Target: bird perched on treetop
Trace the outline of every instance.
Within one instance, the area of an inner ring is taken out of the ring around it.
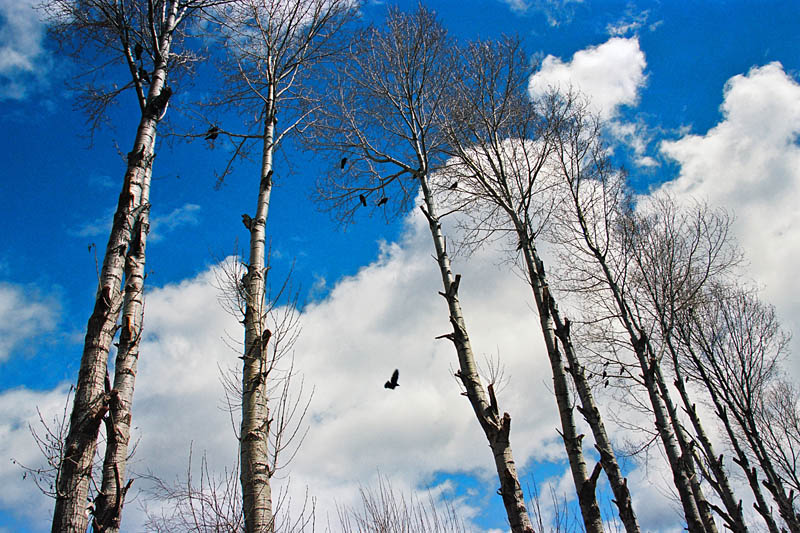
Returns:
[[[362,194],[360,194],[359,197],[360,203],[365,207],[367,206],[367,202],[366,197]]]
[[[212,140],[216,139],[219,133],[219,129],[218,127],[214,125],[214,126],[210,127],[205,136],[205,140]]]
[[[377,206],[381,206],[386,204],[388,202],[388,198],[384,196],[377,202]]]
[[[347,161],[347,157],[343,157],[341,160],[340,165],[340,169],[344,169],[346,165]]]
[[[141,60],[142,55],[143,51],[143,48],[141,44],[137,42],[134,49],[135,58],[137,61]]]
[[[448,188],[450,190],[455,190],[458,186],[459,182],[458,181],[454,181]]]
[[[392,375],[390,380],[385,383],[384,387],[388,389],[394,389],[398,386],[399,370],[395,369]]]

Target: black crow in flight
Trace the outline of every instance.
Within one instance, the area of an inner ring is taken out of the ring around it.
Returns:
[[[395,389],[399,384],[398,385],[399,370],[395,369],[392,375],[390,380],[385,383],[384,387],[388,389]]]

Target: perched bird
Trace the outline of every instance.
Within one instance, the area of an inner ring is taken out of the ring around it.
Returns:
[[[366,197],[362,194],[360,194],[359,197],[360,203],[365,207],[367,206],[367,202]]]
[[[220,131],[218,127],[214,125],[214,126],[210,127],[205,136],[205,140],[212,140],[216,139]]]
[[[149,75],[146,70],[142,67],[140,67],[138,73],[140,79],[144,82],[150,84],[151,82]]]
[[[609,380],[606,380],[604,383],[604,388],[608,387],[609,383]]]
[[[135,58],[137,61],[141,60],[143,49],[142,45],[140,43],[136,43],[134,50]]]
[[[343,157],[341,160],[340,165],[340,169],[344,169],[346,165],[347,161],[347,157]]]
[[[604,369],[602,373],[602,377],[603,379],[607,378],[608,375],[606,370]]]
[[[388,389],[395,389],[399,384],[398,385],[399,370],[395,369],[392,375],[390,380],[385,383],[384,387]]]
[[[450,190],[455,190],[458,186],[458,181],[454,181],[448,188]]]
[[[388,202],[388,198],[384,196],[377,202],[377,206],[381,206],[386,204]]]

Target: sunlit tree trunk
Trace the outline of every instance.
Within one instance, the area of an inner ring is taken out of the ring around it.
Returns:
[[[242,383],[242,415],[240,437],[241,484],[246,531],[250,533],[271,533],[274,529],[274,521],[270,480],[271,475],[268,451],[270,423],[267,382],[268,366],[267,345],[272,333],[267,329],[265,303],[267,274],[265,260],[266,223],[271,196],[274,129],[274,91],[270,88],[270,97],[265,109],[264,138],[261,166],[261,176],[255,215],[249,222],[250,239],[249,256],[244,284],[246,301],[244,322],[245,330]]]
[[[511,528],[513,533],[533,533],[533,526],[527,511],[513,456],[509,439],[511,420],[510,414],[504,412],[501,417],[493,389],[490,387],[488,398],[479,376],[458,297],[458,289],[461,277],[454,277],[446,249],[445,241],[437,215],[434,202],[425,176],[422,172],[419,179],[426,207],[424,211],[428,220],[444,289],[443,295],[447,301],[453,332],[447,336],[453,343],[457,352],[459,363],[459,370],[456,375],[461,380],[471,405],[491,448],[500,484],[500,492]]]

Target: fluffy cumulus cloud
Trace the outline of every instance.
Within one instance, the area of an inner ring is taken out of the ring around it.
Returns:
[[[39,297],[34,290],[29,289],[11,284],[0,282],[0,362],[10,357],[14,350],[20,348],[23,342],[33,339],[53,329],[58,315],[56,303]]]
[[[727,82],[721,107],[722,119],[718,124],[703,134],[689,134],[661,144],[661,151],[680,165],[679,177],[663,186],[677,195],[692,195],[729,209],[735,214],[735,233],[744,249],[757,282],[763,285],[767,299],[775,304],[790,330],[797,331],[800,324],[800,302],[796,297],[800,289],[800,282],[795,272],[800,256],[800,240],[796,230],[800,221],[800,149],[797,142],[800,131],[800,84],[783,70],[779,62],[752,68],[748,73],[735,76]]]
[[[639,46],[638,38],[614,37],[599,45],[575,52],[570,61],[566,62],[559,58],[549,55],[544,58],[538,72],[532,76],[529,85],[529,90],[532,96],[539,96],[553,88],[565,89],[574,88],[589,97],[593,110],[606,119],[614,118],[622,105],[635,105],[638,100],[639,89],[644,85],[646,78],[644,71],[646,66],[645,56]]]
[[[25,97],[32,81],[42,80],[43,63],[42,59],[43,47],[44,26],[35,7],[39,4],[38,0],[0,0],[0,99],[17,99]]]

